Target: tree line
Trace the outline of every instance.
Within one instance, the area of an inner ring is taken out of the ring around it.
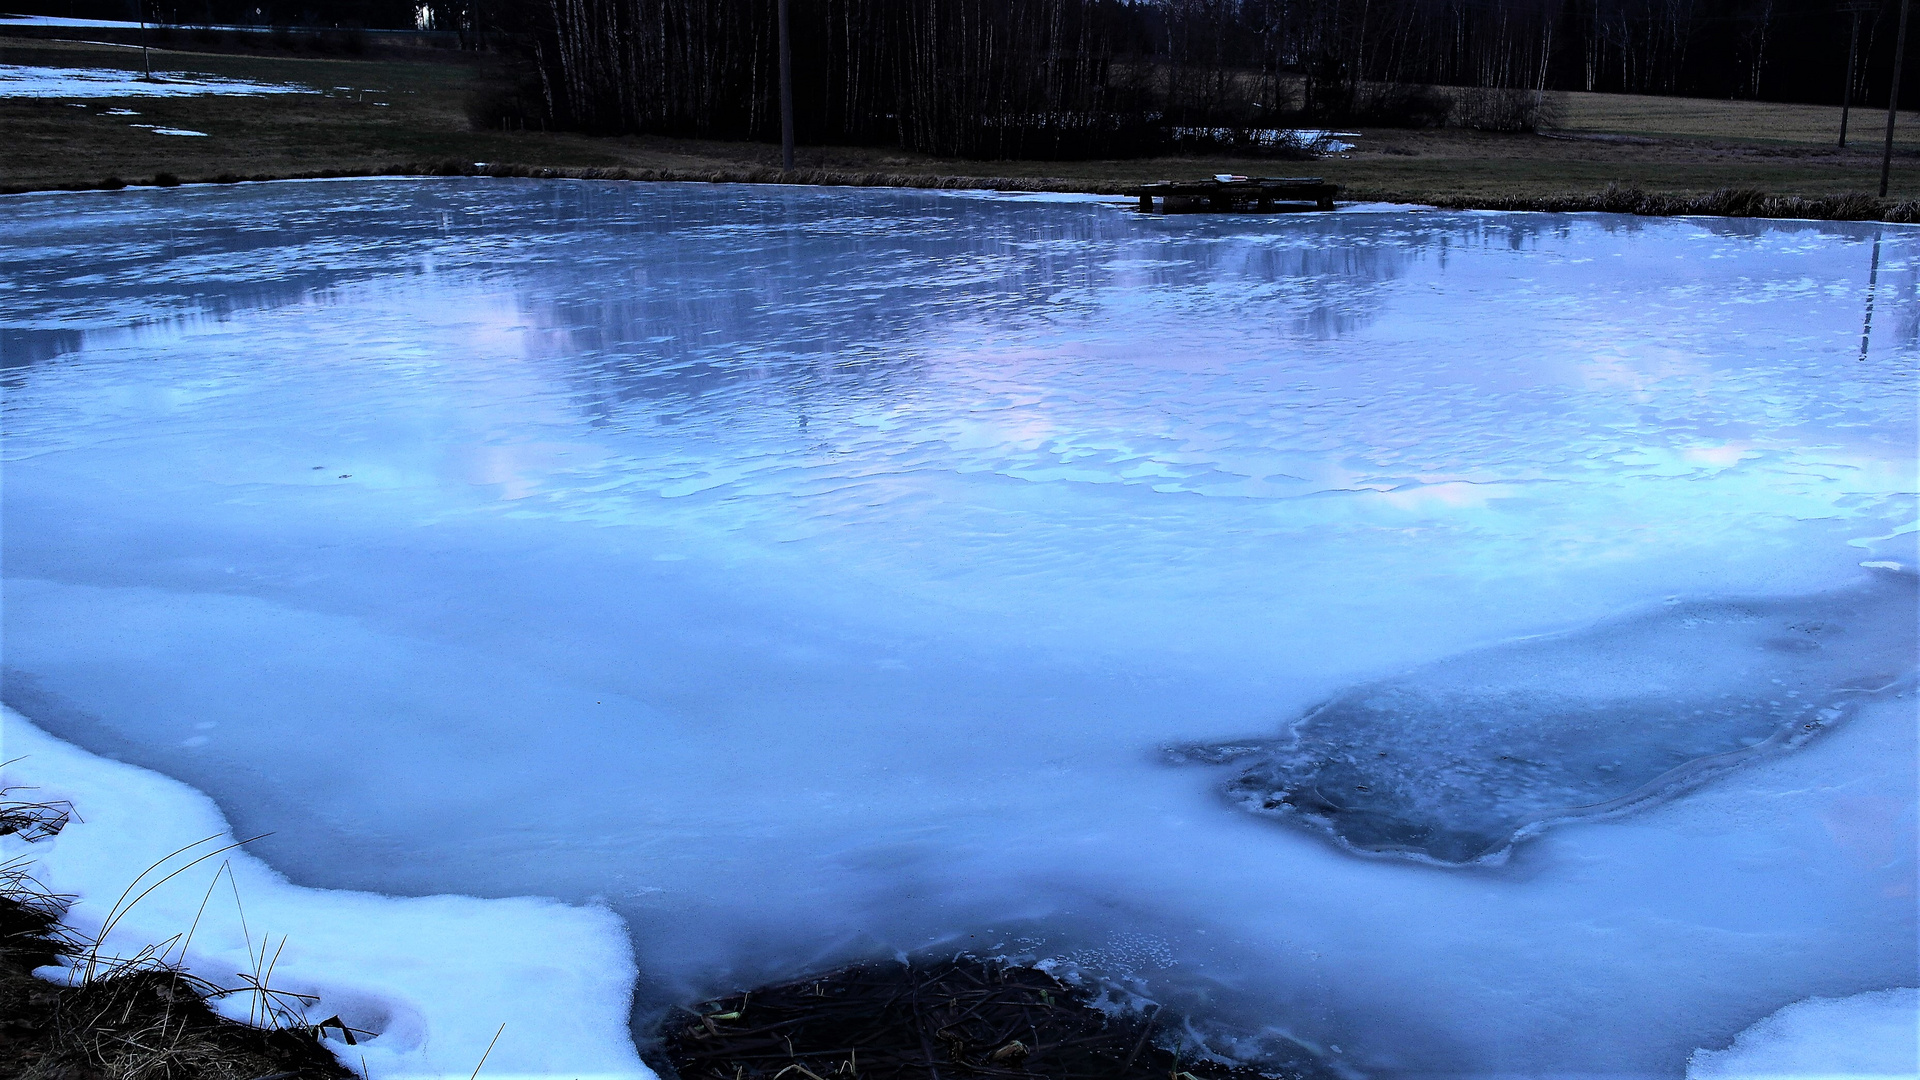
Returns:
[[[1846,88],[1855,104],[1885,104],[1900,0],[790,0],[796,126],[801,142],[893,145],[942,155],[1047,157],[1160,151],[1183,139],[1246,142],[1275,127],[1336,124],[1459,125],[1523,129],[1541,122],[1544,91],[1589,90],[1837,104]],[[293,22],[324,25],[328,18],[454,30],[521,58],[521,88],[489,106],[488,122],[722,138],[769,139],[778,137],[776,0],[43,0],[48,9],[137,4],[170,21]],[[1843,86],[1856,4],[1859,61],[1851,88]],[[1920,81],[1920,64],[1907,64],[1907,82]]]
[[[1263,128],[1305,123],[1440,124],[1522,129],[1538,123],[1543,92],[1574,89],[1839,103],[1853,23],[1833,0],[790,0],[797,133],[803,142],[884,143],[944,155],[1041,157],[1156,150],[1182,138],[1247,139]],[[527,44],[540,83],[538,108],[564,127],[729,138],[777,136],[776,0],[497,0],[492,14]],[[1876,0],[1860,14],[1854,103],[1886,100],[1898,0]]]

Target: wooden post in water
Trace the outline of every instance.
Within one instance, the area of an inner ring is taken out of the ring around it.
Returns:
[[[789,21],[789,0],[777,0],[778,44],[779,53],[778,62],[780,109],[782,133],[782,169],[788,171],[794,170],[794,139]]]
[[[1907,26],[1910,0],[1902,0],[1896,38],[1883,157],[1878,196],[1885,198],[1888,192],[1891,156]]]

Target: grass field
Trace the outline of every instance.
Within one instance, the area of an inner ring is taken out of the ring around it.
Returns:
[[[154,50],[155,72],[197,73],[310,86],[323,92],[269,96],[84,99],[0,98],[0,187],[13,191],[99,185],[106,177],[137,184],[166,173],[184,180],[392,171],[409,163],[484,162],[560,170],[619,169],[691,174],[773,168],[777,148],[750,143],[473,130],[466,103],[498,77],[486,58],[450,52],[363,58]],[[1819,197],[1875,191],[1884,112],[1855,111],[1851,148],[1837,149],[1838,108],[1724,101],[1574,93],[1562,95],[1560,124],[1543,135],[1456,131],[1362,130],[1347,154],[1314,162],[1196,157],[1067,162],[955,161],[874,148],[802,147],[797,164],[815,170],[908,177],[1024,178],[1095,190],[1144,179],[1188,178],[1217,172],[1316,173],[1344,186],[1344,197],[1408,201],[1542,198],[1600,192],[1614,185],[1682,196],[1740,187],[1785,196]],[[0,64],[139,69],[140,50],[104,44],[0,37]],[[1920,115],[1902,114],[1891,195],[1896,200],[1920,199]],[[205,132],[205,137],[169,136],[134,123]]]
[[[1731,139],[1760,144],[1835,147],[1841,116],[1840,107],[1618,94],[1570,93],[1557,95],[1561,112],[1557,130],[1654,138]],[[1849,149],[1877,154],[1883,144],[1886,112],[1882,107],[1855,107],[1849,120]],[[1920,151],[1920,113],[1901,112],[1896,129],[1896,147]]]

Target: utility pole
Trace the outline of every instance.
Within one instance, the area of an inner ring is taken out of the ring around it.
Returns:
[[[1879,190],[1879,197],[1884,198],[1887,194],[1897,106],[1909,10],[1910,0],[1902,0],[1897,29],[1891,87],[1890,85],[1888,115]]]
[[[140,36],[143,64],[143,81],[152,82],[151,68],[147,42],[147,25],[146,0],[139,0],[138,6],[140,21]]]
[[[791,172],[794,168],[794,138],[788,0],[777,0],[779,89],[782,136],[782,169]]]
[[[1849,55],[1846,71],[1846,80],[1843,91],[1842,113],[1838,143],[1840,149],[1846,146],[1848,122],[1852,90],[1855,84],[1855,71],[1860,21],[1863,14],[1874,6],[1873,0],[1849,0],[1841,9],[1852,17]]]

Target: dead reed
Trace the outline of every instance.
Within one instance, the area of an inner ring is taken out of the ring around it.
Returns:
[[[1757,190],[1727,188],[1704,194],[1668,194],[1612,185],[1600,192],[1534,196],[1442,197],[1430,203],[1451,209],[1559,212],[1606,212],[1650,216],[1706,215],[1727,217],[1920,223],[1920,202],[1895,202],[1860,193],[1815,197],[1773,195]]]
[[[957,1080],[961,1078],[1048,1078],[1052,1080],[1215,1080],[1234,1078],[1323,1076],[1308,1063],[1239,1067],[1169,1048],[1183,1027],[1159,1022],[1159,1015],[1094,1007],[1092,994],[1038,969],[963,956],[927,965],[888,963],[855,965],[826,975],[763,988],[672,1014],[663,1024],[666,1052],[683,1080]]]
[[[129,961],[102,958],[99,939],[86,939],[61,923],[72,898],[49,892],[30,872],[30,862],[22,856],[0,865],[0,1076],[32,1080],[347,1080],[354,1076],[320,1043],[318,1028],[277,1023],[254,1027],[221,1017],[208,1005],[211,998],[233,992],[192,976],[166,958],[166,948],[150,948]],[[70,805],[10,798],[19,789],[0,789],[0,832],[31,843],[58,834],[73,817]],[[85,972],[78,985],[64,985],[34,976],[34,969],[64,963]],[[246,991],[273,994],[263,985]]]

